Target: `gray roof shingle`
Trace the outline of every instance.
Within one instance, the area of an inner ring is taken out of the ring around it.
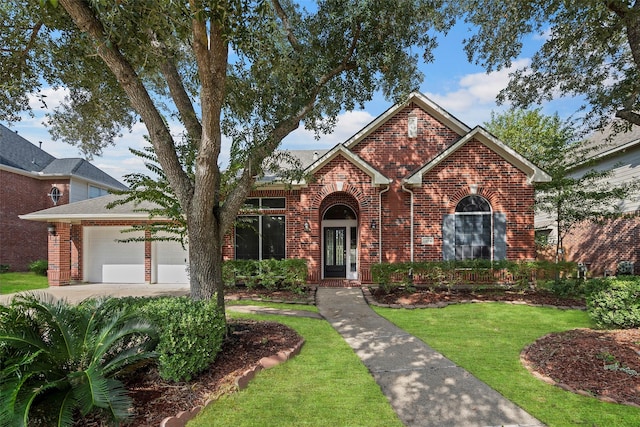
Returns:
[[[44,176],[69,176],[81,178],[101,184],[110,188],[124,190],[126,186],[89,162],[80,158],[71,158],[57,159],[11,130],[0,124],[0,165],[4,165],[29,172],[34,172]]]

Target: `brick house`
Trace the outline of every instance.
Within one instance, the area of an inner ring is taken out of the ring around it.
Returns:
[[[592,276],[615,273],[618,262],[629,261],[634,262],[635,274],[640,274],[640,220],[637,215],[640,208],[640,196],[636,193],[619,202],[624,217],[599,223],[587,222],[579,224],[563,240],[566,261],[586,263]],[[610,128],[595,133],[587,140],[586,147],[594,147],[594,151],[590,152],[592,162],[585,166],[576,168],[571,172],[571,176],[580,176],[591,169],[600,170],[612,170],[612,175],[606,180],[613,185],[632,182],[640,178],[638,170],[640,163],[640,126],[633,126],[630,131],[613,135]],[[547,214],[536,215],[535,224],[537,232],[548,236],[549,243],[555,244],[557,237],[554,221]]]
[[[353,283],[370,283],[373,263],[483,258],[488,259],[533,259],[535,255],[534,241],[533,182],[550,180],[548,175],[480,127],[471,129],[420,93],[412,93],[405,102],[393,106],[348,140],[328,150],[291,151],[291,155],[299,158],[309,179],[285,184],[272,177],[264,177],[246,201],[251,208],[239,216],[238,225],[225,237],[224,258],[232,259],[302,258],[308,262],[310,283],[326,280],[349,280]],[[146,220],[131,208],[122,207],[116,212],[103,210],[111,196],[25,215],[30,220],[55,222],[59,235],[49,237],[49,264],[61,269],[62,285],[74,280],[94,282],[121,281],[156,282],[186,280],[184,272],[186,251],[170,242],[115,243],[123,226]],[[117,269],[129,272],[118,276]]]
[[[122,190],[128,188],[84,159],[74,158],[57,159],[9,129],[0,124],[0,181],[2,185],[0,189],[0,265],[8,265],[12,271],[26,271],[30,262],[41,259],[47,259],[47,224],[21,220],[19,215],[106,194],[109,190],[116,189]]]

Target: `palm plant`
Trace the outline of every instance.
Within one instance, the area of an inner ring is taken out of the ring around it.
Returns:
[[[126,369],[155,357],[156,331],[152,325],[135,317],[132,312],[123,310],[111,299],[88,300],[76,306],[46,295],[17,296],[9,307],[0,307],[0,426],[26,426],[30,418],[46,417],[46,425],[71,426],[76,415],[84,416],[95,410],[103,411],[116,423],[128,418],[132,402],[120,380],[114,378]]]

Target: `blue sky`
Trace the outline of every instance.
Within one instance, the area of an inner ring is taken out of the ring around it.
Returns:
[[[421,64],[421,70],[425,76],[419,90],[457,118],[471,127],[482,124],[490,118],[491,112],[505,110],[505,106],[497,106],[495,99],[498,92],[507,85],[508,69],[487,74],[483,68],[469,63],[463,50],[462,40],[469,35],[467,27],[459,24],[445,37],[439,36],[439,46],[435,52],[435,62],[428,64]],[[286,138],[281,147],[293,149],[309,149],[330,148],[347,139],[390,107],[391,103],[380,94],[365,105],[365,109],[342,114],[333,133],[316,141],[310,132],[300,128]],[[128,147],[141,148],[146,144],[143,139],[145,132],[144,125],[136,124],[132,132],[118,139],[115,146],[105,149],[102,157],[95,157],[91,162],[120,181],[128,173],[145,171],[142,161],[129,153]],[[82,157],[77,148],[59,141],[53,141],[42,123],[46,112],[35,99],[33,105],[36,118],[27,117],[10,127],[36,145],[41,141],[43,149],[58,158]],[[558,113],[561,118],[567,118],[576,111],[579,103],[572,99],[559,99],[542,105],[544,114]],[[543,42],[542,36],[534,35],[525,40],[522,55],[514,61],[514,66],[521,67],[528,64],[531,56]],[[61,92],[48,91],[47,103],[50,109],[64,96]]]

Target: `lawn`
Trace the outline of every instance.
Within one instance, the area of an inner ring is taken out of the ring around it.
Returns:
[[[231,314],[235,317],[276,320],[293,328],[306,339],[301,353],[285,363],[269,370],[260,372],[245,390],[222,398],[209,406],[195,419],[188,423],[189,427],[208,426],[341,426],[402,426],[387,400],[366,368],[342,338],[325,320],[279,316],[254,316]]]
[[[0,273],[0,294],[7,294],[24,291],[48,288],[48,280],[46,276],[38,275],[31,272],[26,273],[10,272],[5,273]]]
[[[535,379],[520,363],[519,354],[526,345],[549,333],[576,328],[593,326],[585,312],[574,310],[562,310],[495,303],[453,305],[442,309],[406,310],[375,308],[377,312],[408,332],[415,335],[456,363],[469,371],[550,427],[575,426],[603,427],[608,426],[640,426],[640,408],[602,402],[594,398],[579,396]]]

